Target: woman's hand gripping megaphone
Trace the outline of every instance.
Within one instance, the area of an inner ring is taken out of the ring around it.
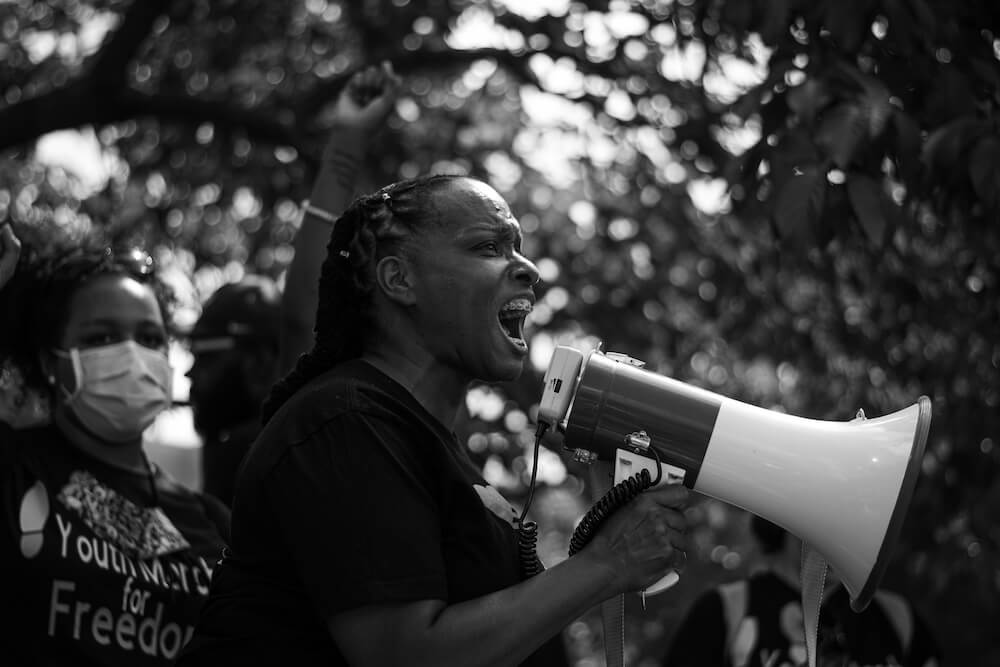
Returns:
[[[606,516],[576,556],[591,558],[612,570],[618,592],[640,592],[645,596],[664,590],[677,581],[677,573],[686,561],[685,551],[688,547],[687,522],[683,511],[688,499],[689,491],[681,485],[663,482],[658,486],[644,491]]]
[[[685,471],[625,449],[619,449],[615,456],[613,486],[601,499],[582,520],[571,543],[570,552],[598,556],[602,563],[613,563],[616,574],[620,576],[623,592],[641,590],[643,597],[665,590],[675,583],[686,560],[686,522],[682,511],[688,492],[681,484]],[[583,354],[574,349],[560,346],[555,351],[544,380],[544,389],[539,408],[539,421],[556,431],[570,410],[575,389],[584,361]],[[642,450],[644,433],[634,433],[636,449]],[[595,479],[600,488],[601,480]]]

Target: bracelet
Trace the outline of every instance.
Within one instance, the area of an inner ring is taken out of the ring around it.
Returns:
[[[308,199],[302,201],[302,207],[304,212],[332,225],[336,222],[337,218],[335,215],[330,212],[312,205]]]

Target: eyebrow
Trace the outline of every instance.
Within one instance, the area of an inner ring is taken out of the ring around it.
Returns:
[[[101,318],[84,320],[79,323],[79,327],[107,327],[116,328],[122,324],[121,320],[110,318]],[[149,319],[144,318],[135,322],[140,325],[147,325],[159,328],[165,328],[165,324]]]
[[[463,239],[468,236],[473,236],[477,234],[488,234],[506,240],[521,242],[522,236],[520,226],[516,224],[506,224],[500,225],[485,223],[479,223],[472,227],[459,231],[458,238]]]

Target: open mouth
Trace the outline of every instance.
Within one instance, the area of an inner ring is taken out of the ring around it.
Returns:
[[[531,301],[526,298],[518,298],[510,301],[502,306],[498,314],[498,322],[501,330],[512,344],[521,349],[527,349],[527,344],[524,338],[524,321],[533,308]]]

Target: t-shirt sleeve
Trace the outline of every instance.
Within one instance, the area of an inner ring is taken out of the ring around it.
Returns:
[[[275,513],[281,540],[303,585],[324,617],[370,604],[447,598],[445,568],[442,555],[440,519],[427,471],[405,434],[363,414],[349,413],[330,421],[308,440],[289,448],[264,481],[269,504]]]
[[[216,527],[226,544],[230,544],[231,513],[228,507],[220,500],[210,494],[204,493],[200,493],[198,496],[206,514],[210,520]]]
[[[669,649],[662,664],[671,667],[725,667],[725,655],[726,631],[721,598],[715,590],[704,594],[696,600],[676,631]]]

